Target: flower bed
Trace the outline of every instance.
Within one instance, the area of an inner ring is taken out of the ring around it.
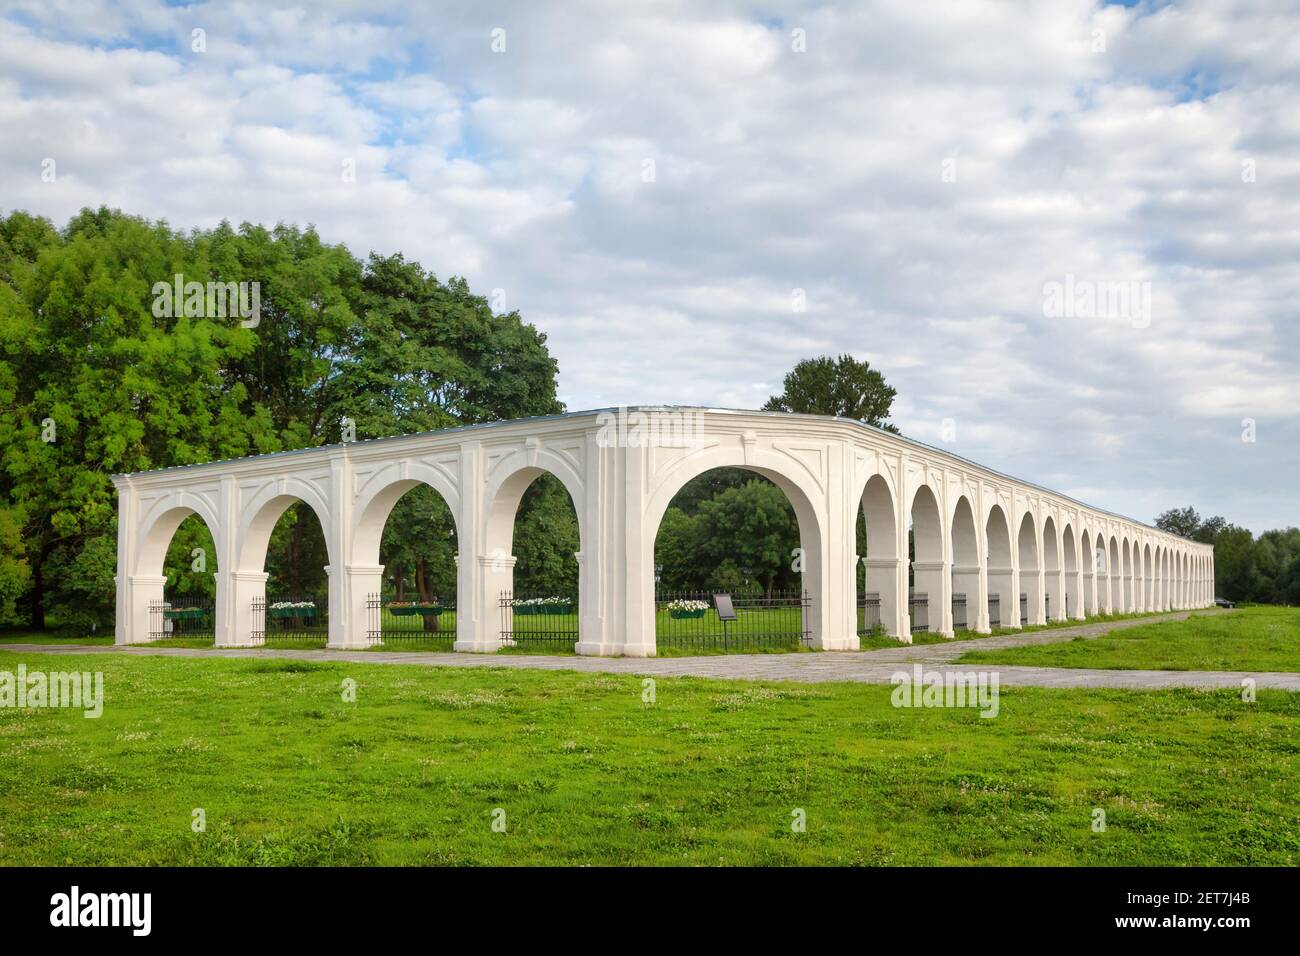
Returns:
[[[171,620],[185,620],[200,619],[204,617],[209,613],[207,609],[196,607],[183,607],[181,608],[170,608],[163,611],[164,618]]]
[[[697,600],[674,600],[667,603],[666,607],[671,617],[675,619],[693,619],[702,617],[710,606],[707,601]]]
[[[547,597],[543,598],[515,599],[510,603],[514,614],[523,615],[563,615],[573,613],[573,603],[572,599],[560,597]]]
[[[271,617],[276,619],[293,618],[314,617],[318,611],[314,602],[308,601],[306,602],[277,602],[268,606]]]

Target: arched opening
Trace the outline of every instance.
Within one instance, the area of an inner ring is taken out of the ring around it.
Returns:
[[[1080,535],[1080,563],[1083,576],[1083,593],[1082,597],[1085,616],[1091,616],[1099,613],[1099,585],[1098,556],[1099,542],[1097,537],[1085,528]]]
[[[954,630],[977,629],[983,624],[978,605],[981,562],[978,537],[973,510],[968,499],[964,495],[958,499],[953,515],[952,530],[952,596],[951,601],[953,625]]]
[[[1161,545],[1159,549],[1160,582],[1159,609],[1163,611],[1168,610],[1170,605],[1171,580],[1170,555],[1167,546]]]
[[[367,597],[367,641],[391,649],[451,649],[457,630],[457,610],[459,606],[458,533],[454,514],[440,491],[423,481],[405,478],[387,485],[366,504],[352,540],[354,560],[359,565],[382,565],[378,592]]]
[[[811,612],[813,588],[807,579],[820,559],[820,538],[810,504],[789,480],[760,467],[718,466],[693,475],[675,491],[654,526],[654,629],[657,654],[704,650],[737,651],[792,648],[811,643],[813,622]],[[874,544],[877,549],[886,546],[883,533]]]
[[[582,528],[572,491],[564,479],[543,467],[529,466],[516,469],[498,487],[488,513],[484,575],[489,597],[497,594],[500,613],[499,640],[502,651],[551,653],[573,650],[580,639],[585,585],[580,566],[583,544]]]
[[[1062,562],[1064,574],[1064,599],[1063,618],[1083,618],[1082,597],[1079,587],[1079,571],[1074,533],[1070,523],[1065,523],[1062,533]]]
[[[943,550],[942,519],[936,496],[928,486],[922,485],[915,492],[910,510],[912,522],[911,549],[912,586],[909,595],[910,631],[915,632],[934,631],[944,633],[943,609],[948,599],[946,592],[947,564]]]
[[[1124,605],[1126,611],[1131,612],[1135,609],[1134,596],[1134,582],[1133,551],[1126,537],[1121,544],[1123,566],[1122,570]]]
[[[1039,549],[1035,524],[1032,513],[1027,512],[1022,519],[1017,538],[1017,554],[1020,584],[1019,605],[1020,625],[1043,623],[1042,610],[1042,593],[1039,560]]]
[[[1063,585],[1061,571],[1059,538],[1054,520],[1049,515],[1044,522],[1043,541],[1044,575],[1044,610],[1047,620],[1063,620],[1065,616]]]
[[[1122,573],[1122,566],[1118,540],[1113,534],[1110,539],[1107,561],[1108,606],[1112,613],[1123,613],[1125,609],[1123,598]]]
[[[860,642],[876,633],[898,638],[900,631],[899,599],[902,569],[897,527],[897,510],[894,497],[886,478],[876,473],[867,482],[860,502],[857,533],[857,554],[861,555],[862,572],[857,587],[857,630]]]
[[[326,568],[330,566],[328,545],[320,519],[312,506],[293,494],[280,494],[260,503],[246,529],[240,549],[236,601],[236,617],[244,617],[248,631],[246,640],[236,640],[258,646],[325,646],[329,633],[329,582]]]
[[[147,617],[147,636],[150,641],[162,640],[208,644],[213,641],[217,627],[217,556],[211,527],[202,515],[188,507],[174,507],[158,517],[145,535],[137,554],[136,575],[142,579],[154,579],[153,591],[143,603]]]
[[[1139,557],[1141,562],[1140,571],[1142,585],[1140,610],[1148,612],[1155,609],[1155,570],[1153,564],[1152,550],[1150,544],[1144,544],[1141,549]]]
[[[1014,589],[1009,521],[1001,506],[996,504],[991,507],[986,524],[988,598],[988,616],[990,627],[1019,627],[1018,597]]]

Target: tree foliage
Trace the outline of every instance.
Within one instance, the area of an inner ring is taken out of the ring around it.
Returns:
[[[113,601],[112,580],[101,572],[115,562],[115,474],[338,442],[344,417],[366,438],[562,411],[556,396],[557,365],[546,348],[545,336],[514,313],[498,315],[460,279],[442,280],[399,255],[359,260],[343,246],[326,244],[311,228],[220,225],[187,233],[103,207],[78,213],[63,229],[20,211],[0,218],[0,545],[0,614],[21,612],[38,628],[51,608],[62,622],[89,618],[107,624]],[[260,320],[254,328],[228,318],[153,315],[153,286],[181,274],[186,281],[257,282],[260,288]],[[324,541],[314,515],[297,504],[277,524],[267,562],[272,587],[310,592],[324,589]],[[402,501],[384,545],[399,565],[424,548],[427,561],[446,565],[447,521],[426,503]],[[207,529],[194,517],[176,534],[165,567],[173,593],[211,593],[216,556],[209,551],[206,572],[191,572],[193,548],[212,548]],[[520,510],[521,527],[557,528],[565,522],[549,512],[568,502],[539,492]],[[556,547],[576,551],[576,530]]]
[[[895,432],[899,430],[887,421],[897,391],[887,384],[879,371],[871,368],[868,362],[846,354],[835,358],[827,356],[802,360],[784,378],[782,394],[769,398],[763,410],[837,416],[856,420]]]
[[[1232,525],[1219,515],[1203,519],[1191,506],[1164,512],[1155,519],[1156,527],[1198,542],[1214,546],[1215,596],[1233,601],[1293,605],[1300,604],[1300,530],[1292,528],[1264,532],[1257,539],[1249,530]]]

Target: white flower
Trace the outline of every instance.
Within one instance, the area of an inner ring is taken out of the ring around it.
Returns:
[[[702,611],[707,610],[710,606],[708,602],[700,600],[694,600],[681,599],[668,602],[666,606],[669,611],[677,611],[681,612],[686,611]]]

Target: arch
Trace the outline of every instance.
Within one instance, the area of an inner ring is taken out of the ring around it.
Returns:
[[[989,510],[985,526],[985,537],[987,552],[988,610],[990,626],[1019,627],[1018,599],[1013,580],[1013,567],[1009,520],[1000,505],[994,504]]]
[[[1127,612],[1132,612],[1136,609],[1134,589],[1134,571],[1133,550],[1127,536],[1121,538],[1122,575],[1124,607]]]
[[[1064,620],[1065,608],[1060,549],[1060,538],[1057,532],[1057,526],[1052,516],[1048,514],[1043,525],[1043,537],[1044,601],[1047,620]]]
[[[585,548],[589,539],[586,524],[587,499],[585,483],[573,462],[549,449],[532,445],[531,454],[524,450],[516,451],[495,465],[484,490],[484,503],[488,554],[499,553],[494,549],[501,548],[501,554],[511,554],[514,518],[525,491],[541,474],[549,472],[565,486],[578,518],[580,547]],[[655,528],[671,500],[670,495],[654,518]],[[653,552],[653,534],[650,534],[650,551]],[[700,472],[718,466],[710,465]]]
[[[267,486],[244,505],[236,546],[237,570],[244,572],[258,572],[264,568],[267,550],[272,532],[280,518],[290,506],[302,502],[312,509],[324,534],[328,559],[331,566],[337,566],[333,537],[330,532],[332,525],[328,506],[318,490],[310,483],[292,477]]]
[[[1026,511],[1021,521],[1017,536],[1017,561],[1019,569],[1020,594],[1016,601],[1016,619],[1020,619],[1020,596],[1025,599],[1025,620],[1031,624],[1042,624],[1043,620],[1042,588],[1040,587],[1042,571],[1039,562],[1039,544],[1036,524],[1032,512]]]
[[[902,558],[898,538],[897,507],[893,490],[887,477],[878,473],[870,476],[860,494],[861,508],[866,526],[866,555],[861,558],[864,569],[862,585],[863,595],[864,627],[866,611],[865,596],[871,594],[878,596],[880,623],[886,634],[897,637],[904,633],[905,622],[899,616],[899,598],[902,576]]]
[[[645,569],[640,581],[641,613],[643,640],[652,639],[655,632],[654,565],[654,546],[663,517],[675,496],[689,481],[710,470],[727,467],[747,470],[768,479],[783,492],[795,512],[803,557],[803,589],[811,598],[806,620],[816,646],[825,646],[828,636],[823,627],[823,615],[829,597],[824,555],[826,538],[823,516],[814,502],[824,499],[824,491],[815,484],[811,475],[796,459],[761,448],[737,445],[709,446],[684,455],[657,475],[643,512],[641,551],[641,567]],[[580,602],[585,609],[589,600],[580,561]],[[574,504],[579,513],[580,538],[587,540],[583,530],[583,507],[575,497]],[[500,532],[489,527],[489,541]],[[845,635],[831,635],[830,640],[844,639]],[[846,607],[844,625],[851,623]]]
[[[218,530],[220,526],[215,512],[205,499],[196,495],[175,494],[166,496],[156,504],[142,522],[142,529],[130,573],[140,576],[158,577],[162,575],[165,558],[172,539],[182,522],[192,515],[197,514],[207,527],[215,543],[219,541]]]
[[[579,555],[583,554],[587,539],[583,491],[581,483],[571,469],[552,470],[548,467],[521,465],[490,484],[485,495],[485,541],[486,555],[497,565],[505,565],[497,571],[512,571],[513,543],[514,528],[520,504],[530,485],[544,474],[550,474],[561,482],[569,496],[577,517],[579,541]],[[584,587],[581,560],[579,560],[579,601]],[[651,534],[649,566],[653,565],[653,536]],[[502,591],[513,590],[510,585],[498,589]]]
[[[395,478],[380,486],[367,490],[358,500],[352,535],[352,563],[359,565],[378,565],[383,534],[389,516],[399,501],[407,492],[422,485],[432,488],[446,504],[451,515],[458,542],[461,536],[460,517],[453,498],[449,498],[445,480],[436,483],[430,480],[428,474],[415,478]]]
[[[913,585],[909,597],[909,614],[912,631],[927,630],[946,633],[951,630],[944,624],[950,613],[948,592],[951,587],[947,579],[950,559],[944,552],[943,518],[938,499],[933,489],[923,482],[914,491],[909,511],[912,519],[912,579]],[[923,605],[925,609],[923,621],[921,610]],[[927,603],[920,605],[922,598]]]
[[[1155,596],[1156,574],[1153,561],[1152,545],[1148,542],[1143,545],[1141,553],[1142,569],[1142,602],[1139,609],[1149,612],[1155,609]]]
[[[1074,531],[1068,520],[1062,530],[1062,564],[1064,575],[1064,584],[1065,600],[1063,610],[1063,617],[1067,618],[1071,617],[1080,618],[1084,616],[1082,604],[1083,597],[1081,591],[1077,552]]]
[[[979,537],[971,504],[964,493],[958,499],[953,511],[951,526],[952,608],[954,630],[959,627],[986,631],[986,608],[980,608],[980,573],[982,556],[980,552]],[[958,602],[959,594],[965,596]]]

